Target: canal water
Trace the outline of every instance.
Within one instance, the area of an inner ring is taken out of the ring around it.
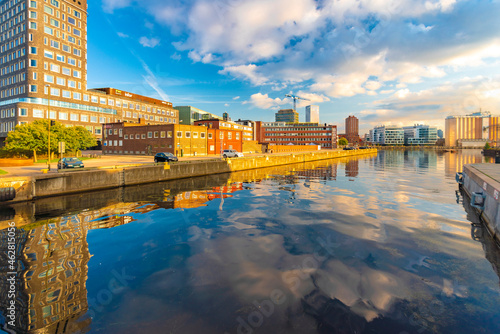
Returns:
[[[399,150],[345,159],[340,159],[154,184],[44,200],[2,209],[1,324],[9,322],[8,270],[5,255],[10,221],[15,221],[16,257],[15,320],[17,333],[399,333],[500,333],[500,296],[499,277],[500,251],[458,190],[454,175],[464,164],[484,161],[479,151],[447,152]]]

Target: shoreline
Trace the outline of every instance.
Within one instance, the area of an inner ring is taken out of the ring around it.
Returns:
[[[377,153],[377,149],[366,149],[362,150],[321,151],[306,153],[296,153],[284,155],[271,155],[252,157],[248,157],[211,161],[198,160],[169,164],[160,163],[152,165],[130,166],[116,166],[112,169],[99,169],[26,176],[8,177],[0,178],[0,188],[11,188],[15,190],[15,196],[11,199],[0,202],[0,206],[13,203],[30,201],[36,199],[63,195],[67,195],[150,183],[233,172],[314,161],[339,158]]]

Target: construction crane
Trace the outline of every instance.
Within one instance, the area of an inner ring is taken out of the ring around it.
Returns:
[[[310,101],[309,99],[300,97],[292,94],[287,94],[284,96],[289,97],[293,99],[294,108],[293,108],[296,112],[296,100],[300,99]]]

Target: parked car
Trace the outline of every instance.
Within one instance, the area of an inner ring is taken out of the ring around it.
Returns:
[[[75,168],[84,168],[84,166],[83,162],[79,159],[75,157],[67,157],[59,160],[58,163],[57,167],[58,169]]]
[[[243,153],[237,151],[233,149],[225,149],[227,150],[223,150],[223,156],[224,158],[239,157],[243,157]]]
[[[162,153],[157,153],[154,158],[154,162],[156,163],[159,162],[163,162],[178,161],[178,159],[174,154],[167,152],[160,152]]]
[[[344,147],[343,150],[355,150],[355,148],[353,147]]]

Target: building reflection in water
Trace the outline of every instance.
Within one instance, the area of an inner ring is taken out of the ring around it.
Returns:
[[[89,310],[86,285],[88,273],[88,264],[91,257],[87,237],[89,230],[112,228],[135,221],[134,215],[145,213],[162,208],[173,209],[188,209],[207,205],[209,201],[232,197],[234,193],[245,189],[245,182],[259,183],[263,180],[270,179],[284,185],[295,185],[302,182],[306,186],[315,180],[335,180],[337,176],[337,165],[339,161],[346,164],[346,177],[357,177],[359,166],[357,159],[324,161],[254,170],[224,175],[154,184],[141,187],[134,187],[111,190],[107,193],[97,194],[85,194],[75,197],[69,196],[39,201],[30,206],[24,205],[12,209],[17,216],[7,218],[17,222],[16,245],[18,245],[19,271],[23,273],[18,282],[18,327],[20,333],[83,333],[89,329],[91,318],[82,316]],[[0,243],[6,243],[6,221],[0,222]],[[35,220],[34,211],[46,216],[51,214],[51,210],[56,213],[57,217]],[[88,207],[89,203],[93,203],[94,209],[74,207],[80,204]],[[77,214],[68,215],[63,210],[81,211]],[[1,309],[5,312],[6,298],[2,297]],[[103,203],[101,207],[95,208],[100,199]],[[8,271],[2,270],[2,275]],[[2,293],[7,290],[2,288]]]

